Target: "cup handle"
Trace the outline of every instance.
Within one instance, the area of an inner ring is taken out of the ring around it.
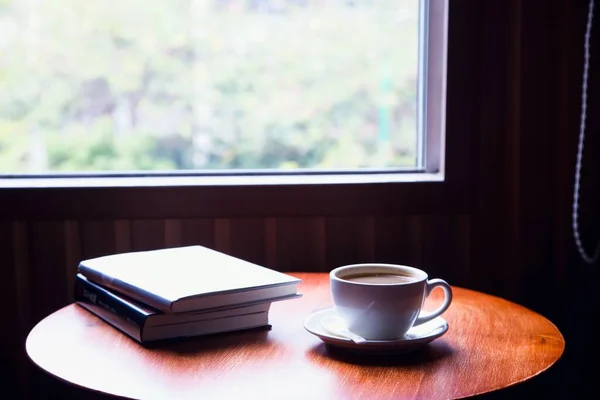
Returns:
[[[425,298],[427,298],[434,288],[439,287],[443,290],[445,294],[444,299],[441,305],[435,310],[431,312],[421,312],[415,321],[413,326],[419,325],[431,320],[437,317],[446,311],[449,307],[451,303],[452,299],[452,290],[449,284],[445,281],[441,279],[431,279],[426,282],[426,287]]]

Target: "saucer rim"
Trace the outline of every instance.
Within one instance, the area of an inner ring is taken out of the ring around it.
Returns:
[[[308,316],[304,322],[304,326],[305,330],[319,338],[327,344],[356,348],[393,348],[410,347],[428,343],[444,335],[449,330],[449,324],[443,317],[439,316],[431,321],[440,320],[439,328],[432,331],[436,333],[416,338],[402,338],[387,340],[368,340],[364,343],[360,344],[355,343],[350,339],[327,332],[323,327],[323,331],[318,331],[309,327],[309,323],[315,319],[320,315],[324,315],[327,313],[332,313],[337,314],[332,306],[331,307],[315,311]]]

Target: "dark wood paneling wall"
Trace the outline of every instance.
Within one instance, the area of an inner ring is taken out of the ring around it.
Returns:
[[[3,260],[3,271],[10,273],[4,281],[3,299],[9,304],[15,305],[19,293],[27,286],[30,294],[18,300],[31,300],[31,319],[37,320],[70,301],[72,281],[78,262],[82,259],[129,251],[138,251],[196,244],[204,245],[235,256],[282,271],[328,271],[339,265],[370,261],[400,263],[422,267],[436,274],[442,274],[462,284],[467,283],[469,264],[469,216],[413,216],[367,217],[357,218],[351,217],[271,218],[163,220],[20,221],[0,224],[0,251],[6,256]]]

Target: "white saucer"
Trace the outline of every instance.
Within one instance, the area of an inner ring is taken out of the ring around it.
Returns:
[[[314,313],[307,318],[304,324],[305,329],[319,338],[328,345],[332,346],[361,352],[390,354],[403,353],[418,349],[422,346],[429,343],[445,334],[448,329],[448,324],[442,317],[438,317],[430,321],[415,327],[411,328],[403,338],[391,340],[369,340],[365,343],[361,344],[357,344],[345,337],[334,334],[325,329],[320,322],[323,317],[328,316],[336,316],[335,309],[329,309],[321,310]]]

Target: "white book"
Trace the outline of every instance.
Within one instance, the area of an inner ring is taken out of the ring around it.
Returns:
[[[205,247],[197,245],[146,251],[115,254],[81,261],[78,267],[78,272],[90,280],[166,313],[176,313],[210,309],[287,297],[296,295],[300,279]]]

